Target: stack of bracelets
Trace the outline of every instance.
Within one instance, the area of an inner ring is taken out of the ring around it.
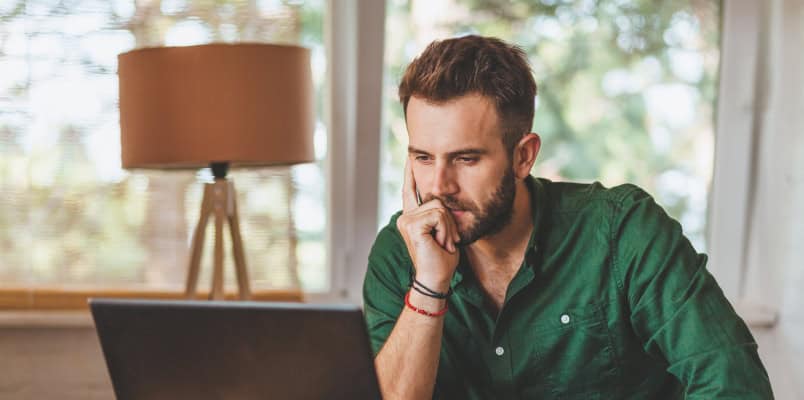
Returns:
[[[450,287],[447,293],[438,292],[427,287],[413,277],[411,277],[411,282],[409,286],[414,290],[425,296],[437,299],[447,299],[452,293],[452,288]],[[444,308],[436,312],[430,312],[414,306],[409,302],[410,294],[409,290],[405,297],[405,303],[407,307],[411,309],[411,310],[420,314],[432,317],[436,317],[444,315],[447,312],[448,308],[445,304]]]

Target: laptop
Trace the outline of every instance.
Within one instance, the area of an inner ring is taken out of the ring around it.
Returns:
[[[118,400],[202,399],[380,399],[369,341],[361,310],[354,306],[330,306],[290,303],[227,302],[100,299],[90,299],[89,303],[116,396]]]

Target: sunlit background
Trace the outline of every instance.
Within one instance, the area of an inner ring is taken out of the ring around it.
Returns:
[[[0,210],[0,282],[4,285],[93,285],[159,288],[177,288],[183,286],[191,232],[197,221],[203,182],[212,180],[211,172],[132,172],[121,170],[117,90],[117,54],[136,48],[244,41],[300,44],[311,48],[319,120],[314,138],[317,163],[289,168],[274,168],[249,171],[236,170],[231,174],[238,189],[242,234],[254,288],[305,288],[316,292],[327,288],[323,159],[326,155],[326,126],[320,121],[326,63],[322,37],[325,0],[298,2],[272,1],[205,1],[7,0],[0,2]],[[202,268],[202,288],[208,285],[211,254],[207,253]],[[225,271],[230,275],[234,268],[226,264]],[[232,257],[227,254],[225,263],[232,264]],[[212,234],[206,249],[211,253]]]
[[[191,232],[197,221],[202,183],[212,180],[208,170],[181,173],[125,171],[121,169],[117,99],[117,54],[139,47],[247,41],[302,44],[312,49],[318,116],[315,143],[317,163],[293,167],[234,171],[249,267],[256,288],[302,288],[311,292],[328,290],[331,280],[325,242],[326,206],[324,161],[327,153],[327,127],[322,119],[327,62],[323,35],[327,1],[183,0],[7,0],[0,2],[0,284],[14,286],[46,285],[181,288],[185,274]],[[682,225],[698,250],[705,251],[706,205],[713,164],[713,115],[717,80],[720,1],[694,0],[655,3],[647,0],[518,1],[474,0],[390,0],[387,6],[380,195],[380,227],[398,209],[407,134],[395,91],[405,66],[432,40],[473,33],[496,36],[521,46],[529,57],[539,89],[534,130],[542,136],[543,148],[532,173],[554,180],[600,181],[609,186],[631,181],[647,189]],[[211,254],[204,255],[204,269],[210,269]]]

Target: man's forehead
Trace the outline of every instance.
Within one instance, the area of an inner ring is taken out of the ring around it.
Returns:
[[[492,102],[484,97],[477,95],[468,95],[442,103],[433,103],[413,96],[408,104],[407,123],[409,142],[413,149],[420,150],[429,154],[455,152],[467,149],[488,149],[498,143],[501,137],[496,111]]]

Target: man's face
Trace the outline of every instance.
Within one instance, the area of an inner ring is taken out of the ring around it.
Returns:
[[[498,232],[510,221],[515,193],[515,179],[511,162],[504,148],[497,114],[493,103],[487,98],[472,94],[441,104],[434,104],[417,97],[411,97],[407,109],[407,122],[409,141],[409,155],[417,188],[424,202],[437,198],[450,210],[458,228],[462,246],[470,244],[482,237]]]

